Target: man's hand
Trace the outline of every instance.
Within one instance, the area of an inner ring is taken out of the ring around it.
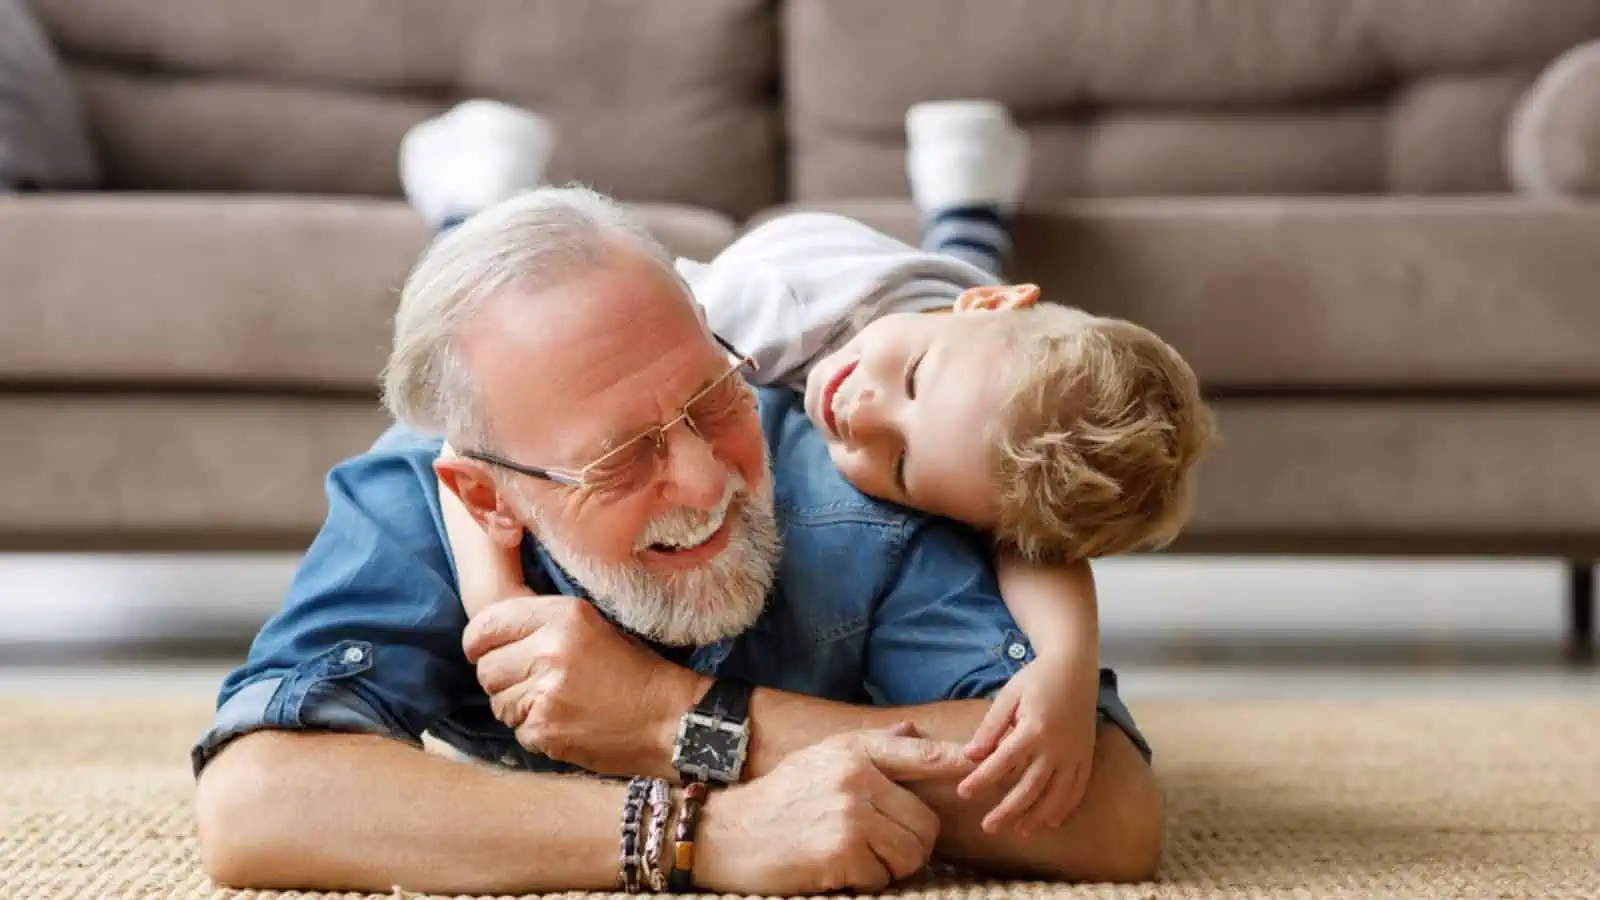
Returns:
[[[940,831],[939,816],[901,783],[938,779],[956,780],[974,768],[958,744],[919,737],[910,725],[841,734],[789,755],[777,769],[751,782],[713,793],[704,811],[695,871],[696,885],[715,892],[744,894],[802,894],[844,891],[876,892],[923,869],[932,854]]]
[[[1018,833],[1026,837],[1042,824],[1056,829],[1078,808],[1089,783],[1097,722],[1098,670],[1038,660],[1028,665],[1003,688],[965,750],[971,760],[983,762],[960,786],[959,794],[969,800],[1021,775],[1008,794],[983,820],[983,830],[993,834],[1015,821]]]
[[[695,673],[669,663],[611,625],[590,604],[579,598],[546,595],[511,597],[491,605],[470,622],[462,639],[467,658],[476,665],[479,683],[489,695],[495,716],[514,731],[523,747],[601,774],[671,776],[670,745],[677,716],[691,705],[699,678]]]

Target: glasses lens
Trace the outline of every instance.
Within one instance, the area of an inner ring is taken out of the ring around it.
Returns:
[[[648,483],[653,476],[658,454],[654,432],[637,437],[604,456],[585,472],[585,482],[592,486],[608,492],[624,492],[637,489]]]
[[[694,398],[688,406],[687,411],[694,428],[703,437],[713,434],[719,425],[738,412],[745,393],[742,382],[737,376],[739,369],[736,368]]]

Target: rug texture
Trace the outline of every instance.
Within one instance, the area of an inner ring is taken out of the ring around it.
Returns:
[[[1125,886],[924,880],[897,892],[901,896],[946,900],[1010,897],[1199,898],[1595,898],[1600,897],[1600,704],[1571,701],[1540,703],[1431,701],[1234,703],[1186,701],[1135,704],[1135,712],[1156,746],[1156,765],[1169,799],[1170,819],[1164,864],[1155,883]],[[0,697],[0,899],[81,900],[88,898],[281,898],[336,895],[240,893],[215,889],[198,866],[190,808],[193,789],[185,753],[208,718],[204,702],[36,702]]]

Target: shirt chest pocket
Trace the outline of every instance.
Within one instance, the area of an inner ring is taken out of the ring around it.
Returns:
[[[872,613],[878,596],[883,592],[885,580],[898,561],[890,558],[898,542],[889,538],[893,525],[817,513],[793,516],[785,534],[785,548],[778,579],[786,617],[810,645],[821,646],[862,637],[872,627]]]

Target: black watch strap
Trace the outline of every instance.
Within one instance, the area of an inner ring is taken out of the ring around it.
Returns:
[[[754,688],[752,684],[741,679],[717,677],[701,698],[694,711],[703,715],[743,724],[748,719],[750,698]]]

